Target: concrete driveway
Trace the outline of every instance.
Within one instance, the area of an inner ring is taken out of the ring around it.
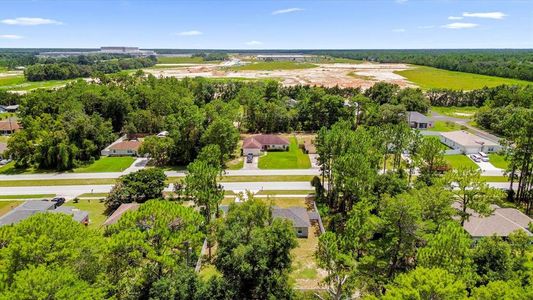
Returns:
[[[252,162],[250,163],[247,162],[247,158],[246,157],[242,158],[244,159],[243,170],[258,170],[258,163],[259,157],[255,156],[254,155]]]

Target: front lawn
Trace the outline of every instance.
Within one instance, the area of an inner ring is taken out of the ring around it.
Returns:
[[[449,121],[437,121],[434,123],[434,127],[428,129],[429,131],[444,132],[454,131],[461,130],[461,126],[456,123]]]
[[[447,163],[453,168],[455,169],[462,168],[471,168],[478,169],[478,165],[465,155],[459,154],[455,155],[445,155],[444,158]]]
[[[489,160],[491,164],[498,168],[506,170],[508,166],[508,162],[503,155],[492,153],[493,154],[489,154]]]
[[[0,201],[0,216],[2,216],[4,215],[19,205],[23,203],[22,201]]]
[[[106,208],[104,203],[97,200],[79,200],[78,203],[74,203],[73,201],[66,203],[65,206],[75,207],[81,210],[89,212],[89,218],[90,222],[89,227],[96,228],[100,227],[107,218],[105,211]]]
[[[298,146],[297,141],[295,137],[290,137],[290,142],[289,151],[270,151],[264,156],[260,156],[258,166],[261,169],[306,169],[311,167],[311,163],[308,155],[304,153]]]
[[[77,168],[72,171],[75,173],[87,173],[110,172],[121,172],[128,168],[135,160],[135,158],[126,156],[128,157],[102,157],[94,162],[92,164]]]
[[[244,164],[244,158],[242,157],[235,159],[226,163],[227,169],[230,170],[239,170],[243,168]]]

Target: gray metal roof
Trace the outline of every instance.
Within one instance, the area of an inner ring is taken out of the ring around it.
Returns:
[[[468,212],[473,214],[465,223],[463,227],[472,237],[483,237],[495,235],[505,237],[514,231],[519,230],[524,230],[529,236],[533,235],[532,233],[528,231],[528,224],[533,221],[532,219],[518,210],[513,208],[501,208],[496,205],[491,205],[494,210],[493,214],[487,217],[482,217],[470,210]]]
[[[408,111],[408,121],[410,122],[423,123],[427,123],[431,120],[429,118],[422,114],[416,111]]]
[[[15,224],[30,217],[35,214],[41,212],[62,213],[71,215],[75,221],[80,222],[85,221],[88,217],[88,212],[80,210],[74,207],[64,206],[60,206],[56,208],[56,203],[51,201],[39,200],[31,200],[23,203],[12,210],[0,218],[0,226]]]
[[[306,208],[300,207],[292,207],[286,208],[272,207],[272,216],[275,218],[282,218],[287,219],[293,222],[293,227],[310,227],[311,225],[309,215]]]
[[[5,215],[0,218],[0,226],[15,224],[30,217],[31,216],[36,213],[40,212],[42,211],[36,210],[18,210],[14,209]]]
[[[68,206],[61,206],[49,212],[54,213],[62,213],[67,214],[72,216],[73,220],[77,222],[81,222],[88,219],[89,216],[87,211],[80,210],[74,207]]]

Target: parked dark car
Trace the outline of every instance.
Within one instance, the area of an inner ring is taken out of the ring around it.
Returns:
[[[50,201],[55,202],[56,202],[56,207],[59,206],[60,206],[65,203],[65,198],[61,197],[56,197],[54,198]]]
[[[247,153],[246,162],[248,163],[252,163],[253,161],[253,154],[249,153],[248,155]]]

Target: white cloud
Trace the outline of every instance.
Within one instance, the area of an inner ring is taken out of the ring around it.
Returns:
[[[18,35],[4,34],[5,35],[0,35],[0,39],[8,39],[12,40],[21,39],[24,37]]]
[[[448,19],[451,20],[460,20],[464,18],[460,16],[459,16],[449,16]]]
[[[479,24],[471,23],[452,23],[441,26],[444,28],[451,29],[463,29],[474,28],[479,26]]]
[[[419,26],[416,28],[421,29],[430,29],[436,27],[433,25],[427,25],[425,26]]]
[[[5,19],[1,21],[1,23],[9,25],[34,26],[37,25],[47,25],[51,24],[58,25],[64,24],[62,22],[55,20],[51,19],[39,18],[19,17],[20,18],[10,19]]]
[[[263,43],[259,41],[253,40],[251,41],[249,41],[244,44],[252,46],[262,45]]]
[[[284,14],[296,12],[302,11],[305,9],[299,8],[286,8],[288,9],[283,9],[274,11],[273,10],[272,15]]]
[[[196,36],[204,34],[200,31],[196,30],[191,30],[189,31],[185,31],[177,33],[177,35],[182,36]]]
[[[464,17],[482,18],[495,19],[502,19],[507,16],[507,15],[502,12],[495,12],[477,13],[473,13],[465,12],[461,15]]]
[[[402,28],[396,28],[398,29],[394,29],[391,31],[401,33],[406,32],[406,29]]]

